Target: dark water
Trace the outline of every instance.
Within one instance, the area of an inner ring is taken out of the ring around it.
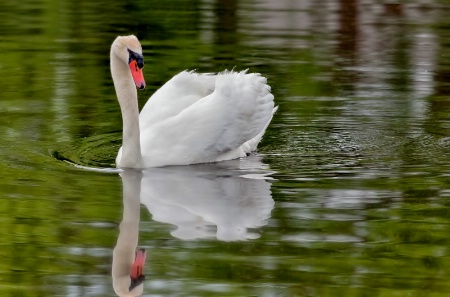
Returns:
[[[135,224],[125,232],[139,236],[138,246],[148,250],[144,296],[449,296],[450,290],[450,2],[442,0],[416,1],[309,0],[285,1],[49,1],[0,1],[0,214],[0,296],[114,296],[111,274],[113,254],[123,216],[133,218]],[[111,168],[121,141],[121,120],[109,70],[109,46],[117,35],[136,34],[142,41],[146,63],[144,70],[148,88],[139,94],[140,106],[162,84],[183,69],[196,69],[200,72],[214,72],[235,67],[261,73],[267,77],[280,108],[266,134],[257,156],[218,164],[152,169],[143,172],[91,171],[75,167],[72,163],[89,167]]]

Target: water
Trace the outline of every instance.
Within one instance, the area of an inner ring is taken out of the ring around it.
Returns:
[[[2,176],[0,183],[0,296],[115,296],[111,274],[114,248],[119,237],[119,224],[129,213],[134,225],[124,234],[139,235],[138,247],[146,248],[148,254],[145,269],[144,296],[447,296],[450,291],[450,189],[450,103],[450,39],[449,2],[440,0],[396,2],[362,0],[320,1],[135,1],[124,3],[97,1],[0,1],[0,169]],[[109,70],[109,48],[116,35],[135,33],[142,41],[146,64],[144,70],[148,88],[138,94],[140,107],[157,88],[180,70],[196,69],[200,72],[216,72],[227,68],[246,69],[266,75],[280,107],[255,157],[216,164],[154,169],[140,173],[112,170],[116,153],[121,144],[121,120]],[[87,171],[79,166],[101,169]]]

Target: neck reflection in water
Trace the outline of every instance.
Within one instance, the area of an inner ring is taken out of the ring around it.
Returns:
[[[130,169],[125,170],[120,174],[123,185],[123,219],[120,225],[120,231],[113,255],[112,273],[114,290],[120,296],[140,296],[143,291],[143,275],[133,276],[137,269],[142,272],[145,256],[141,251],[136,252],[138,241],[140,204],[145,205],[155,221],[166,223],[176,226],[170,235],[183,240],[191,240],[205,238],[216,238],[222,241],[234,241],[254,239],[260,237],[255,229],[264,226],[269,218],[274,205],[271,193],[270,175],[275,173],[267,169],[266,165],[261,162],[261,157],[253,155],[243,159],[227,161],[217,163],[186,166],[176,166],[146,169],[142,171]]]
[[[144,280],[143,269],[145,262],[145,250],[140,250],[136,252],[136,248],[138,244],[140,213],[140,196],[142,172],[135,170],[125,170],[120,174],[123,182],[123,218],[119,228],[119,234],[116,245],[113,252],[112,270],[113,288],[117,295],[121,297],[131,297],[143,295],[143,282]]]

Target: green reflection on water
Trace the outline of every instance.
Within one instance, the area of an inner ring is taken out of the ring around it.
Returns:
[[[351,1],[279,1],[275,4],[269,1],[135,1],[123,3],[81,1],[0,1],[0,169],[2,173],[0,205],[0,292],[2,296],[113,296],[110,273],[112,252],[122,217],[121,183],[117,174],[83,171],[56,159],[55,155],[86,166],[111,167],[120,143],[121,120],[109,72],[109,45],[116,35],[134,33],[142,40],[146,57],[145,74],[149,87],[139,94],[141,107],[156,88],[180,70],[195,68],[203,72],[215,72],[226,68],[249,69],[267,75],[280,108],[261,146],[264,162],[273,170],[272,197],[276,203],[267,225],[258,229],[261,238],[242,242],[223,242],[213,239],[182,241],[171,236],[174,226],[153,220],[147,209],[141,208],[140,244],[149,251],[145,294],[185,296],[446,296],[450,290],[449,251],[449,111],[450,35],[446,1],[433,1],[429,3],[367,4]]]

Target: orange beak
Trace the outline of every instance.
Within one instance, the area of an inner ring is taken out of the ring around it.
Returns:
[[[129,65],[131,72],[133,78],[137,88],[140,89],[144,89],[146,85],[145,82],[143,75],[142,69],[138,67],[137,62],[134,60],[132,60],[129,64]]]

